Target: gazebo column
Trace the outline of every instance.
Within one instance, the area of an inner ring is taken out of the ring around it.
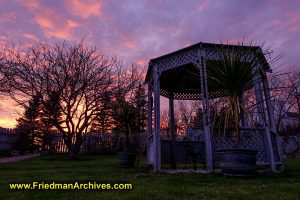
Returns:
[[[274,172],[276,171],[275,166],[274,155],[272,142],[271,135],[270,131],[267,125],[267,122],[265,116],[265,112],[263,98],[261,84],[261,74],[262,72],[260,68],[259,62],[257,61],[258,64],[255,66],[254,77],[253,75],[254,81],[254,85],[256,100],[259,117],[259,124],[264,125],[265,139],[264,143],[268,149],[268,155],[269,159],[270,169]]]
[[[171,142],[171,162],[172,168],[176,168],[176,136],[174,118],[174,97],[173,93],[170,93],[169,102],[169,114],[170,124]]]
[[[152,123],[152,94],[151,81],[149,81],[148,84],[148,118],[147,135],[147,158],[148,164],[153,164],[154,157],[153,154],[153,140]]]
[[[282,151],[280,141],[278,136],[277,133],[274,114],[273,109],[270,92],[269,83],[266,74],[264,74],[265,78],[263,81],[263,85],[266,102],[268,116],[270,127],[273,133],[272,134],[276,133],[276,141],[272,141],[271,138],[271,132],[267,132],[268,141],[269,145],[269,150],[270,148],[272,152],[270,152],[270,159],[271,159],[273,158],[273,161],[271,160],[271,166],[272,171],[276,171],[276,167],[274,157],[274,153],[273,150],[274,146],[272,143],[276,142],[276,146],[278,151],[278,154],[280,162],[283,162]],[[283,164],[280,167],[282,171],[283,168]]]
[[[276,129],[275,120],[274,111],[273,113],[273,108],[271,100],[270,90],[268,80],[266,76],[263,82],[263,86],[266,102],[267,112],[269,121],[270,129],[271,127],[272,131],[277,132]]]
[[[265,117],[265,112],[263,98],[261,84],[261,80],[259,66],[256,66],[255,69],[253,76],[254,82],[253,80],[254,84],[255,94],[257,106],[257,110],[259,119],[259,124],[264,125],[265,125],[266,120]]]
[[[203,122],[205,137],[205,143],[206,161],[207,171],[210,172],[214,171],[213,170],[212,145],[211,133],[210,120],[209,106],[208,99],[208,89],[206,73],[206,65],[201,55],[199,62],[201,64],[199,65],[200,73],[201,90],[202,96],[202,104],[204,112],[203,117]]]
[[[155,157],[154,166],[154,170],[155,172],[159,172],[161,167],[161,155],[160,136],[160,80],[158,68],[158,65],[154,65],[153,75],[154,81],[154,153]]]

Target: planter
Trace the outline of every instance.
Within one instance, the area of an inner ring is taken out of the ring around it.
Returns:
[[[136,154],[134,153],[119,152],[117,153],[118,167],[121,168],[130,168],[134,166],[136,158]]]
[[[227,149],[225,150],[217,150],[217,154],[219,159],[220,166],[222,170],[223,175],[234,176],[251,176],[255,175],[256,165],[256,155],[257,151],[255,150],[239,149]]]

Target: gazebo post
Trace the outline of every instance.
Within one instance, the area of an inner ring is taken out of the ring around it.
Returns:
[[[262,90],[261,85],[260,70],[258,65],[256,65],[253,78],[255,93],[256,101],[257,105],[257,109],[259,120],[259,124],[264,125],[265,125],[266,120],[265,117],[265,112],[263,100]]]
[[[269,85],[267,77],[266,76],[263,82],[263,86],[266,102],[267,111],[270,127],[273,130],[271,131],[277,132],[276,129],[275,120],[274,111],[273,113],[273,108],[271,100],[270,91]]]
[[[274,147],[273,145],[274,141],[272,141],[271,133],[268,126],[266,118],[266,114],[265,112],[263,98],[262,91],[264,88],[264,92],[266,99],[266,103],[268,111],[268,114],[270,114],[269,112],[271,108],[271,104],[268,103],[268,100],[270,100],[269,92],[265,90],[267,85],[264,84],[266,84],[264,80],[262,80],[262,76],[266,76],[265,71],[264,72],[262,68],[261,70],[261,66],[258,61],[257,63],[256,68],[257,71],[255,75],[257,82],[254,82],[255,86],[256,99],[258,103],[258,107],[260,115],[259,114],[260,119],[260,123],[262,123],[264,127],[266,139],[267,147],[268,147],[269,155],[270,169],[274,172],[276,172],[276,168],[274,151]],[[279,148],[277,139],[278,139],[276,134],[276,139],[275,144],[279,154],[277,155],[281,158],[279,159],[282,160]],[[272,119],[274,117],[272,117],[268,119]],[[263,84],[263,88],[262,90],[262,86]]]
[[[271,130],[276,134],[276,146],[278,151],[278,155],[281,163],[283,160],[282,155],[282,151],[279,138],[277,134],[276,126],[275,122],[275,118],[272,105],[270,91],[268,79],[266,75],[265,73],[265,78],[263,81],[263,85],[266,102],[268,117]],[[275,160],[270,164],[272,165],[271,167],[274,172],[276,170],[275,161]],[[281,165],[280,168],[283,169],[283,165]],[[272,147],[272,152],[273,150],[273,146],[271,143]],[[274,155],[273,158],[274,160]],[[269,140],[271,140],[270,138]],[[270,132],[269,133],[270,135]]]
[[[158,65],[156,64],[155,63],[153,72],[154,84],[154,133],[154,150],[155,154],[154,169],[155,172],[159,172],[161,167],[161,155],[160,136],[160,83],[159,76]]]
[[[170,93],[169,102],[169,112],[170,124],[171,142],[171,164],[173,169],[176,169],[176,136],[174,118],[174,97],[173,93]]]
[[[202,100],[202,104],[204,112],[203,117],[203,122],[205,137],[205,143],[206,161],[207,171],[210,172],[214,171],[213,170],[212,148],[211,134],[210,129],[210,118],[209,113],[208,94],[208,90],[206,74],[206,65],[201,54],[200,53],[199,60],[200,78],[201,86]]]
[[[151,150],[153,146],[150,145],[152,145],[150,140],[152,140],[151,136],[152,137],[153,137],[152,128],[152,96],[151,81],[149,81],[147,85],[148,87],[148,118],[147,135],[147,159],[149,164],[151,163],[152,165],[153,161],[153,153]],[[151,152],[152,154],[150,154]]]

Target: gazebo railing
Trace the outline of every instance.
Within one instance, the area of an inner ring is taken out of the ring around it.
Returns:
[[[268,151],[268,146],[266,134],[264,128],[243,128],[239,131],[241,131],[240,135],[240,139],[239,141],[235,138],[233,137],[215,136],[212,138],[213,148],[214,155],[213,155],[215,163],[216,162],[218,162],[217,153],[216,155],[216,150],[225,149],[239,148],[240,149],[249,149],[256,150],[257,152],[256,159],[257,157],[257,164],[260,165],[265,165],[270,163],[270,161]]]
[[[225,136],[215,134],[212,138],[213,158],[215,164],[218,163],[218,158],[215,150],[224,149],[229,149],[233,148],[248,149],[257,150],[257,165],[270,165],[271,160],[270,157],[274,155],[275,164],[279,164],[282,160],[279,146],[276,146],[277,143],[273,140],[277,140],[277,133],[270,131],[266,128],[259,127],[257,128],[241,128],[240,139],[239,141],[234,137],[223,137]],[[201,151],[202,156],[205,158],[205,139],[203,130],[197,129],[191,129],[192,133],[187,133],[185,137],[189,137],[189,140],[195,144],[196,151]],[[161,137],[161,164],[167,164],[171,163],[171,149],[172,140]],[[187,150],[183,143],[185,142],[180,139],[177,139],[175,145],[175,154],[176,164],[186,163],[186,158]],[[273,155],[271,155],[270,149],[268,141],[268,133],[270,136],[272,147]],[[191,163],[194,161],[189,157],[187,163]],[[197,163],[201,163],[201,159],[199,156],[197,159]]]
[[[178,164],[193,163],[194,161],[193,157],[191,156],[188,148],[187,145],[191,145],[193,149],[194,153],[198,154],[196,157],[196,162],[199,163],[203,163],[203,158],[205,162],[205,142],[203,141],[176,141],[175,146],[176,146],[175,151],[175,158],[176,164]],[[170,140],[161,139],[161,163],[164,164],[171,164],[172,160],[171,156],[171,152],[172,148],[171,149],[172,141]]]

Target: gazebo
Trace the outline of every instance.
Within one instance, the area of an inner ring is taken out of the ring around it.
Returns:
[[[148,86],[148,107],[147,156],[148,164],[152,166],[155,172],[161,172],[162,151],[160,129],[160,95],[169,99],[169,109],[171,141],[170,150],[172,167],[176,167],[176,134],[174,124],[174,100],[201,100],[203,111],[204,142],[205,144],[204,152],[207,172],[213,172],[214,162],[214,151],[220,147],[226,147],[230,148],[230,140],[219,138],[213,138],[211,132],[211,124],[209,104],[210,99],[226,96],[217,88],[213,88],[208,84],[206,70],[206,61],[211,60],[218,59],[217,48],[223,45],[229,47],[241,48],[239,45],[230,45],[206,43],[201,42],[179,50],[150,60],[146,76],[145,81]],[[254,148],[258,151],[257,158],[257,164],[268,165],[270,170],[274,172],[280,170],[283,166],[283,162],[275,124],[274,115],[270,95],[270,91],[268,81],[266,74],[271,71],[270,67],[266,60],[261,48],[257,46],[243,46],[242,48],[251,48],[256,52],[255,56],[258,62],[256,67],[261,72],[253,76],[253,80],[245,90],[254,88],[257,105],[258,121],[260,127],[248,127],[247,122],[243,121],[241,131],[247,132],[249,137],[251,138],[245,146]],[[152,119],[152,114],[154,108],[154,119]],[[154,120],[154,126],[151,124]]]

